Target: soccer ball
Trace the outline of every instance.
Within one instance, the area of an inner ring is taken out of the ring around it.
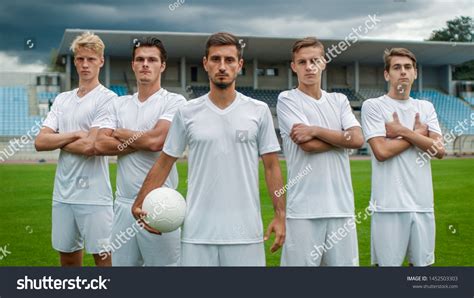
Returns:
[[[183,223],[186,210],[186,203],[182,195],[174,189],[163,187],[152,190],[145,198],[142,208],[147,214],[143,220],[151,227],[159,231],[164,233],[173,231],[179,228]]]

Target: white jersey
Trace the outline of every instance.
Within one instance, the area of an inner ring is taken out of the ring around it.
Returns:
[[[400,154],[380,163],[372,154],[371,210],[383,212],[433,212],[433,191],[430,160],[423,162],[422,151],[412,146]],[[413,130],[415,119],[415,114],[419,112],[421,122],[427,124],[431,132],[442,134],[434,107],[431,102],[410,98],[406,100],[396,100],[385,95],[380,97],[366,100],[362,107],[362,124],[366,141],[375,137],[386,136],[385,123],[392,121],[394,111],[398,114],[401,124]]]
[[[138,98],[138,94],[123,96],[117,99],[110,105],[107,119],[101,124],[101,128],[109,128],[111,129],[124,128],[139,132],[150,130],[154,128],[159,120],[166,120],[171,122],[177,109],[186,102],[185,98],[181,95],[169,92],[162,88],[152,95],[145,102],[140,102]],[[159,156],[160,152],[153,152],[140,150],[129,154],[118,156],[117,163],[118,168],[116,198],[120,200],[134,201],[149,171]],[[170,174],[165,182],[164,186],[175,189],[178,184],[178,172],[174,164]]]
[[[259,155],[279,151],[280,149],[274,128],[270,111],[266,104],[238,93],[230,106],[223,110],[215,106],[207,95],[191,100],[177,112],[171,126],[163,151],[170,156],[180,157],[189,144],[189,155],[187,209],[183,229],[182,242],[208,244],[238,244],[263,242],[263,235],[260,208],[259,183]]]
[[[82,155],[74,154],[61,150],[58,161],[54,185],[53,200],[65,203],[78,204],[101,205],[112,205],[112,193],[109,175],[108,157],[102,156],[93,156],[89,157]],[[49,113],[42,125],[50,128],[59,133],[67,133],[81,130],[87,131],[94,127],[99,128],[101,122],[105,119],[107,112],[107,107],[111,100],[117,95],[100,84],[80,99],[77,95],[78,89],[62,93],[57,96]]]
[[[281,92],[278,98],[277,109],[278,118],[285,156],[287,161],[288,178],[287,201],[287,218],[305,218],[349,217],[354,216],[354,197],[352,187],[349,158],[347,149],[335,149],[321,153],[308,153],[301,149],[290,137],[292,126],[298,123],[341,131],[360,126],[353,113],[346,95],[338,93],[328,93],[322,90],[322,97],[317,100],[297,89]]]

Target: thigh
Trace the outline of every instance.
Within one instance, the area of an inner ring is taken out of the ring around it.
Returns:
[[[75,252],[83,249],[84,242],[75,218],[72,204],[67,204],[53,201],[52,214],[52,245],[54,249],[60,252],[69,253]]]
[[[319,266],[321,262],[322,256],[326,249],[324,242],[326,233],[326,222],[322,219],[287,219],[286,224],[286,237],[281,259],[281,266]]]
[[[180,264],[181,246],[180,237],[181,233],[180,229],[167,233],[163,233],[160,235],[153,234],[143,229],[138,232],[137,238],[138,246],[144,261],[144,266],[177,266]]]
[[[219,253],[219,266],[265,266],[265,254],[264,243],[262,242],[260,243],[244,244],[218,245]]]
[[[130,211],[131,209],[131,204],[123,203],[125,202],[116,201],[114,205],[114,217],[111,240],[110,247],[109,249],[112,253],[112,266],[143,266],[143,260],[138,247],[137,236],[141,228],[133,217]]]
[[[411,229],[408,251],[409,262],[416,266],[428,266],[433,264],[435,259],[434,253],[435,249],[435,222],[434,213],[413,213],[413,223]]]
[[[74,211],[77,223],[85,242],[86,251],[91,254],[99,254],[106,251],[106,248],[110,245],[110,241],[114,214],[113,213],[113,206],[91,205],[78,205],[73,206]]]
[[[217,245],[184,243],[181,243],[181,266],[219,266],[219,262],[218,249]]]
[[[323,256],[322,265],[327,266],[359,266],[358,246],[356,226],[353,218],[328,218],[327,220],[326,242],[328,247],[331,246]]]
[[[405,258],[408,246],[410,235],[411,217],[411,213],[407,212],[374,212],[371,221],[371,252],[372,264],[377,264],[380,266],[401,266]]]

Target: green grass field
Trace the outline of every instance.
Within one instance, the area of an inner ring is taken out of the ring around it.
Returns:
[[[1,191],[0,208],[0,250],[6,247],[8,253],[4,257],[0,251],[0,266],[59,266],[58,256],[51,246],[51,199],[56,165],[48,164],[29,165],[19,164],[0,164],[0,187]],[[474,249],[473,251],[474,235],[473,199],[474,181],[473,177],[474,159],[432,161],[434,185],[437,229],[436,238],[436,266],[474,266]],[[370,160],[351,161],[352,176],[357,210],[363,212],[368,205],[370,194]],[[360,266],[370,266],[370,218],[366,218],[358,227]],[[273,208],[267,192],[262,171],[262,165],[260,165],[260,181],[262,212],[265,229],[273,215]],[[180,177],[179,192],[186,194],[186,184],[187,162],[181,162],[177,164]],[[279,266],[280,251],[274,254],[268,252],[273,238],[266,243],[267,266]],[[114,186],[116,165],[111,165],[111,177]],[[93,265],[92,256],[88,255],[84,261],[87,266]],[[286,164],[282,161],[282,171],[286,177]]]

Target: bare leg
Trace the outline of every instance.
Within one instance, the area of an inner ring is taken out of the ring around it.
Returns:
[[[83,253],[82,249],[74,252],[70,253],[63,252],[59,252],[60,256],[60,262],[62,267],[82,267]]]

